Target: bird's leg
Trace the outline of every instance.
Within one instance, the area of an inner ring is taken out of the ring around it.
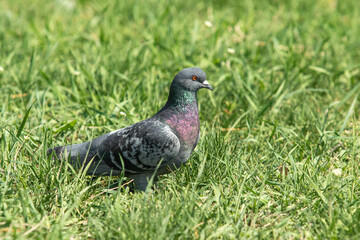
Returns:
[[[135,187],[140,190],[143,191],[149,191],[151,186],[155,184],[157,180],[157,176],[154,176],[154,173],[146,173],[142,174],[139,174],[128,176],[134,180]],[[149,185],[149,189],[148,187]]]

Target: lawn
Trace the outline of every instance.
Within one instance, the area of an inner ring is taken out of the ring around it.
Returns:
[[[360,36],[360,0],[318,0],[195,1],[137,0],[123,1],[67,0],[1,0],[0,8],[0,239],[236,239],[240,238],[277,239],[360,239],[360,234]],[[150,117],[166,103],[172,77],[184,67],[202,67],[215,91],[200,90],[198,96],[201,124],[201,138],[188,163],[178,171],[161,177],[159,185],[152,193],[133,192],[128,179],[116,177],[89,177],[77,172],[65,162],[47,158],[46,151],[49,147],[82,142]]]

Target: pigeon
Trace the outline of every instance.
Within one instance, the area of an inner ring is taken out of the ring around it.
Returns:
[[[64,159],[70,162],[74,166],[81,166],[87,175],[102,176],[116,176],[124,174],[128,178],[133,179],[137,189],[145,191],[150,183],[155,183],[158,175],[165,174],[177,169],[188,160],[191,154],[197,145],[200,137],[200,131],[199,113],[197,99],[197,91],[203,87],[212,91],[213,89],[206,79],[206,74],[201,68],[185,68],[176,74],[171,84],[168,99],[163,108],[152,117],[129,126],[106,134],[84,143],[56,147],[47,150],[47,154],[58,159]]]

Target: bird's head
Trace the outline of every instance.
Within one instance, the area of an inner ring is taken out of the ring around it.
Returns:
[[[189,91],[193,91],[195,92],[200,89],[202,88],[206,88],[210,90],[214,90],[206,80],[206,75],[204,71],[202,69],[198,68],[185,68],[176,74],[175,78],[173,80],[172,84],[185,89]]]

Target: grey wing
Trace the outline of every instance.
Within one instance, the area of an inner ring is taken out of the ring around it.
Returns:
[[[98,166],[99,170],[95,172],[97,175],[112,171],[120,171],[124,169],[126,173],[132,174],[148,172],[151,172],[155,170],[160,162],[161,161],[161,166],[171,164],[172,160],[178,155],[180,148],[180,142],[178,138],[170,127],[164,123],[152,121],[144,121],[105,135],[104,138],[98,146],[97,157],[101,162]]]

